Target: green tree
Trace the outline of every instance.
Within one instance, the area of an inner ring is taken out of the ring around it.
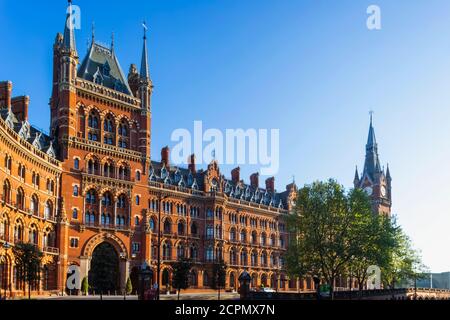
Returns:
[[[130,278],[128,278],[126,284],[126,286],[125,291],[127,295],[129,295],[133,292],[133,288],[132,283]]]
[[[395,244],[387,253],[387,263],[382,268],[382,280],[385,287],[388,288],[395,289],[396,285],[410,281],[413,279],[420,279],[426,271],[426,266],[423,265],[419,252],[413,248],[411,240],[399,226],[394,229],[394,238]]]
[[[359,188],[346,193],[344,187],[340,185],[333,179],[326,182],[316,182],[299,190],[296,205],[293,213],[288,218],[288,229],[291,235],[287,256],[287,266],[289,274],[299,276],[316,275],[325,280],[329,285],[331,298],[334,298],[334,284],[337,277],[346,273],[351,260],[362,251],[362,243],[366,240],[363,234],[370,228],[372,214],[368,197]]]
[[[217,261],[213,264],[213,271],[212,286],[213,288],[218,290],[218,300],[220,300],[220,295],[222,286],[223,287],[225,287],[226,277],[226,273],[227,265],[222,259]]]
[[[382,215],[371,214],[365,218],[368,219],[364,229],[360,235],[359,243],[351,260],[347,272],[350,277],[356,279],[360,291],[364,290],[364,284],[367,282],[369,275],[367,271],[370,266],[375,265],[381,268],[387,265],[389,260],[388,253],[396,244],[394,237],[395,228],[390,217]]]
[[[27,243],[17,243],[13,248],[13,253],[16,267],[19,271],[18,276],[18,281],[28,284],[28,298],[31,299],[31,288],[33,284],[40,280],[40,271],[43,254],[36,245]],[[24,287],[24,295],[25,293],[25,285]]]
[[[177,261],[173,266],[173,280],[172,282],[174,287],[177,289],[178,293],[178,301],[180,298],[180,293],[182,289],[187,289],[189,286],[189,279],[190,271],[192,267],[192,262],[188,259],[183,258]]]
[[[88,295],[89,289],[88,277],[84,277],[82,280],[81,287],[82,294],[87,295]]]

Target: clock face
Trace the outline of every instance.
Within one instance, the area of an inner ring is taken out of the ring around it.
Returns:
[[[383,186],[381,188],[381,196],[384,197],[385,197],[387,192],[386,193],[386,188],[387,187]]]
[[[365,187],[364,190],[369,196],[372,195],[373,191],[372,187],[368,186],[369,187]]]

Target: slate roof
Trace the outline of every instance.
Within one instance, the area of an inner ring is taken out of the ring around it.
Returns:
[[[28,121],[19,121],[11,110],[5,108],[0,110],[0,115],[2,119],[6,122],[6,124],[24,139],[38,149],[47,154],[55,158],[56,155],[52,139],[48,135],[44,133],[40,130],[30,125]]]
[[[131,90],[113,49],[108,48],[100,44],[93,42],[78,71],[78,77],[95,83],[96,76],[101,84],[106,87],[132,96]]]
[[[268,206],[276,208],[287,209],[287,198],[289,194],[289,190],[281,193],[269,192],[263,188],[255,188],[241,181],[236,183],[229,179],[222,177],[223,185],[223,192],[229,197],[254,203]],[[207,172],[203,170],[199,170],[194,175],[188,168],[172,167],[168,168],[161,162],[152,161],[149,174],[150,181],[163,183],[175,186],[198,190],[204,190],[204,176]]]

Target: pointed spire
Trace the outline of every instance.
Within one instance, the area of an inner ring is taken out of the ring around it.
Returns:
[[[144,30],[144,34],[143,41],[144,39],[143,47],[141,64],[140,75],[141,79],[145,80],[149,80],[150,79],[149,72],[148,59],[147,40],[147,32],[148,28],[144,20],[143,25]]]
[[[355,176],[354,181],[359,181],[359,175],[358,168],[356,165]]]
[[[75,27],[74,25],[74,21],[72,5],[72,0],[69,0],[68,3],[67,14],[65,24],[63,40],[63,46],[65,49],[69,49],[72,51],[76,52],[75,32],[74,31]]]
[[[111,39],[111,52],[114,56],[114,32],[112,32]]]
[[[389,164],[387,164],[386,177],[388,181],[392,179],[391,178],[389,167]]]
[[[91,42],[92,46],[95,42],[95,23],[93,20],[92,24],[91,29],[92,37],[91,35],[92,39]]]
[[[370,125],[368,139],[367,143],[367,147],[371,147],[376,146],[376,141],[375,134],[373,126],[373,111],[370,111]]]
[[[371,179],[375,179],[374,178],[375,173],[381,173],[382,171],[379,159],[378,153],[378,149],[376,140],[375,135],[375,131],[373,125],[373,111],[370,111],[370,124],[367,144],[366,147],[366,156],[363,175],[368,174]]]

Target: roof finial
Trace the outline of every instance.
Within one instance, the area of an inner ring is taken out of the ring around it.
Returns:
[[[148,62],[147,39],[147,32],[148,28],[145,21],[142,23],[144,30],[144,36],[143,47],[141,64],[140,75],[141,79],[148,80],[150,79],[149,69]]]
[[[112,32],[111,39],[111,53],[114,53],[114,32]]]
[[[370,125],[372,126],[373,121],[373,117],[374,111],[372,110],[369,111],[370,117]]]
[[[92,46],[95,42],[95,23],[93,20],[91,29],[92,35]]]
[[[148,28],[146,24],[146,21],[144,20],[142,25],[144,29],[144,40],[148,39],[147,38],[147,36],[146,36]]]

